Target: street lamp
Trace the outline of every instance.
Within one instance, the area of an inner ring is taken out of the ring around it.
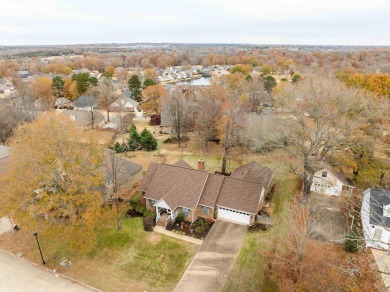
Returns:
[[[42,262],[43,265],[47,264],[46,263],[44,260],[40,246],[38,239],[38,233],[34,233],[34,235],[36,239],[38,246],[39,251],[41,256]]]

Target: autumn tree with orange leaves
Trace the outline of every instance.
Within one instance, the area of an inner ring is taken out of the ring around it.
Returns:
[[[144,102],[143,102],[141,106],[145,113],[150,116],[150,115],[157,114],[157,116],[160,112],[161,106],[161,99],[167,96],[168,94],[167,90],[162,86],[160,85],[151,85],[144,89],[142,93],[142,98]]]
[[[46,240],[55,239],[59,234],[69,250],[90,250],[96,242],[95,228],[102,224],[101,219],[105,214],[101,189],[105,185],[102,168],[103,162],[103,155],[107,141],[95,131],[85,131],[67,118],[51,113],[46,113],[32,123],[19,127],[10,143],[12,151],[7,174],[0,177],[1,182],[0,199],[0,212],[11,215],[19,227],[32,232],[38,232],[44,236]]]

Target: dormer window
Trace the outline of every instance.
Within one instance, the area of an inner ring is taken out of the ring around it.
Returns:
[[[322,171],[322,177],[327,177],[327,172],[326,171]]]

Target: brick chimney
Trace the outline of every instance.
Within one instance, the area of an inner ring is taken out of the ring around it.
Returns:
[[[203,171],[205,170],[205,162],[201,157],[198,161],[198,170]]]

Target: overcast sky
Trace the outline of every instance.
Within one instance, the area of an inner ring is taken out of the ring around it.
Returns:
[[[74,44],[78,43],[147,42],[214,43],[290,44],[339,45],[390,45],[390,0],[142,0],[93,0],[0,0],[0,45]]]

